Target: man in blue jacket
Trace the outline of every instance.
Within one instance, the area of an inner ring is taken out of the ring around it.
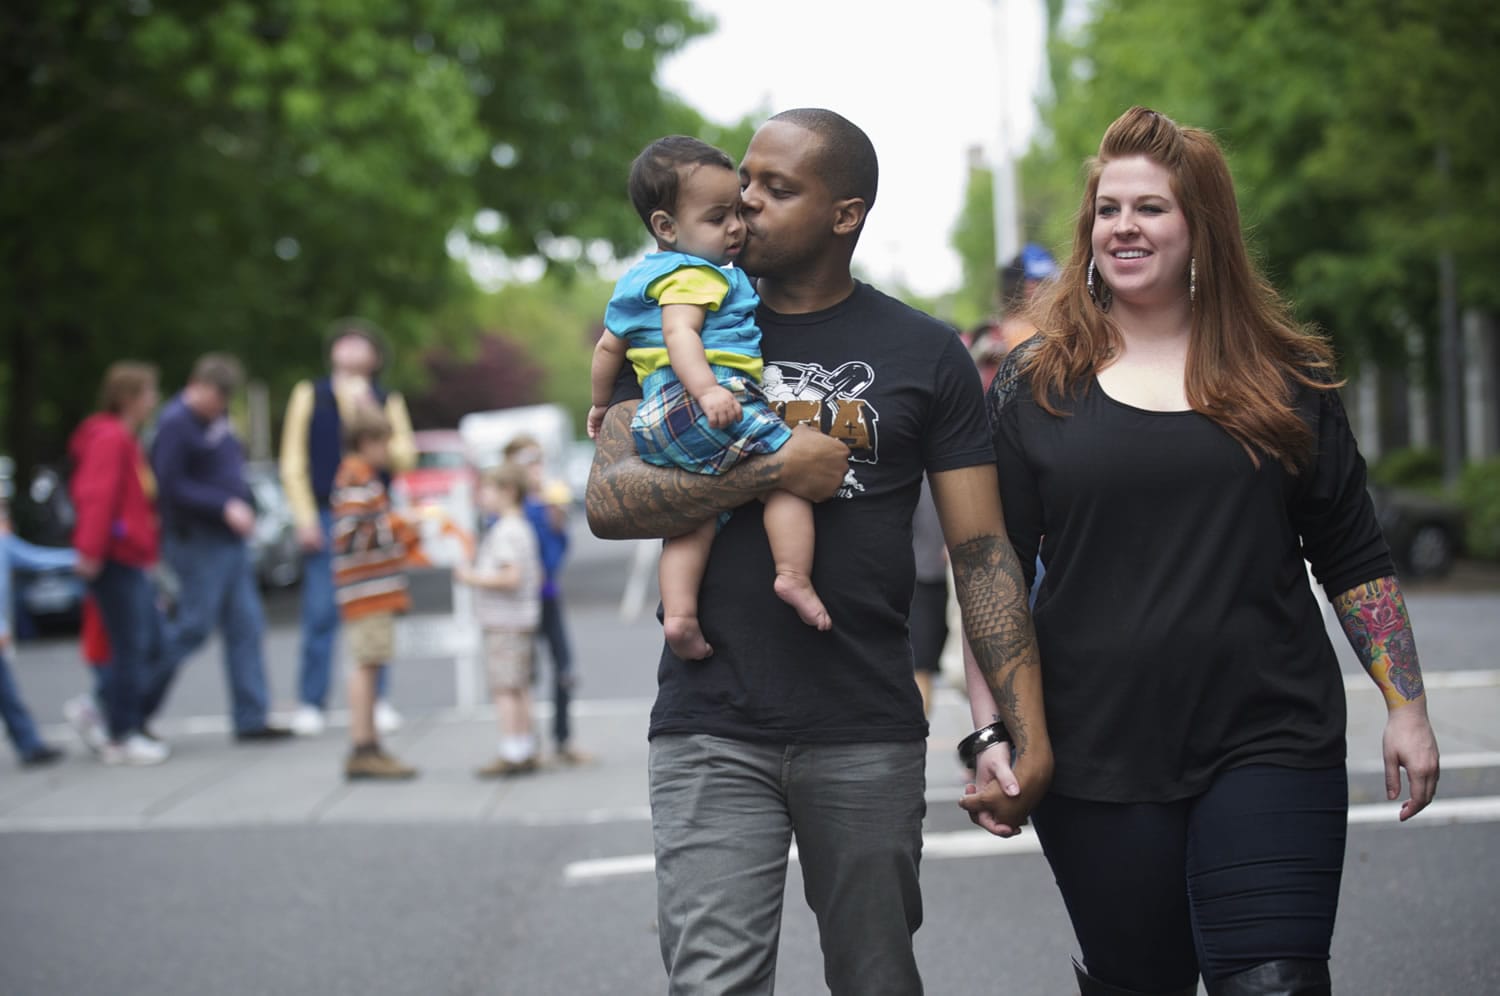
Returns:
[[[142,712],[148,719],[160,709],[180,663],[203,643],[216,626],[223,635],[235,738],[243,743],[284,739],[290,731],[268,724],[269,692],[263,657],[264,617],[247,542],[257,519],[244,473],[245,453],[226,416],[229,402],[243,380],[240,364],[230,355],[209,353],[197,360],[186,388],[163,408],[150,456],[157,481],[164,559],[181,583],[176,622],[163,654],[163,665],[145,695]]]

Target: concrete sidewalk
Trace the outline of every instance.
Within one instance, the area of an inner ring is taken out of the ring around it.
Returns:
[[[409,783],[346,783],[341,774],[347,743],[337,721],[323,736],[262,745],[234,745],[206,719],[162,723],[175,754],[167,764],[150,768],[108,768],[74,748],[69,759],[52,769],[0,776],[0,832],[372,823],[503,823],[533,825],[571,825],[648,819],[646,777],[648,700],[585,700],[574,708],[581,741],[596,759],[576,768],[549,759],[537,774],[496,781],[479,781],[472,772],[491,757],[497,733],[487,710],[460,714],[451,709],[409,718],[403,731],[386,739],[391,751],[421,769],[420,777]],[[1500,712],[1500,672],[1439,672],[1429,676],[1434,723],[1445,758],[1444,800],[1464,792],[1500,793],[1500,739],[1492,721]],[[1379,748],[1385,712],[1377,692],[1356,675],[1349,693],[1351,804],[1383,803]],[[962,780],[952,749],[969,728],[967,710],[958,692],[944,688],[933,717],[928,766],[929,795],[936,805],[957,797]],[[551,706],[543,702],[538,718],[544,730]]]
[[[661,637],[654,617],[621,621],[613,604],[588,599],[570,606],[581,697],[574,704],[575,741],[596,759],[581,768],[548,763],[534,775],[493,782],[479,781],[472,773],[493,755],[498,731],[488,708],[456,709],[453,662],[439,658],[397,662],[396,703],[408,714],[405,729],[386,740],[392,751],[422,771],[410,784],[347,783],[341,774],[348,736],[337,712],[323,736],[269,744],[237,745],[229,738],[227,718],[213,713],[222,696],[217,661],[198,660],[159,725],[175,752],[166,764],[153,768],[108,768],[96,762],[61,723],[44,728],[45,736],[66,746],[70,756],[51,768],[25,772],[0,766],[0,832],[382,823],[567,825],[648,820],[646,777],[647,725]],[[1500,799],[1500,682],[1487,629],[1475,622],[1500,611],[1500,592],[1412,597],[1410,601],[1425,659],[1430,706],[1445,764],[1440,799]],[[1349,704],[1349,758],[1352,805],[1385,804],[1380,756],[1385,710],[1379,694],[1336,633]],[[964,782],[952,749],[972,727],[960,690],[940,688],[929,742],[928,779],[931,820],[957,798]],[[76,693],[76,652],[69,643],[27,652],[35,715],[57,717],[63,697]],[[281,621],[269,632],[267,657],[277,689],[294,688],[296,627]],[[550,730],[550,702],[538,702],[538,730]],[[219,656],[212,646],[202,656]]]

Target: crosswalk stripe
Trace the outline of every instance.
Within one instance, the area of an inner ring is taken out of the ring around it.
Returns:
[[[1034,831],[1027,831],[1017,837],[1002,839],[976,829],[924,834],[923,860],[939,860],[1041,853],[1040,843]],[[1500,796],[1436,800],[1405,826],[1416,829],[1472,823],[1500,821]],[[648,853],[573,862],[563,868],[564,883],[580,884],[654,872],[654,857]],[[1352,806],[1349,812],[1349,825],[1397,824],[1400,802]],[[799,860],[794,844],[788,853],[791,861]]]

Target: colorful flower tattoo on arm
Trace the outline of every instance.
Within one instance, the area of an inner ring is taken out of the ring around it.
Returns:
[[[1410,622],[1399,583],[1392,575],[1354,587],[1332,600],[1342,627],[1362,665],[1380,688],[1389,708],[1416,701],[1426,694]]]

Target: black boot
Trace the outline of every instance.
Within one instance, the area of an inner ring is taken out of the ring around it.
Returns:
[[[1300,959],[1283,959],[1263,963],[1207,985],[1208,996],[1331,996],[1331,982],[1328,963],[1324,961]]]
[[[1073,965],[1081,996],[1195,996],[1197,989],[1196,981],[1186,988],[1155,994],[1150,994],[1105,983],[1089,975],[1078,961],[1074,960]]]

